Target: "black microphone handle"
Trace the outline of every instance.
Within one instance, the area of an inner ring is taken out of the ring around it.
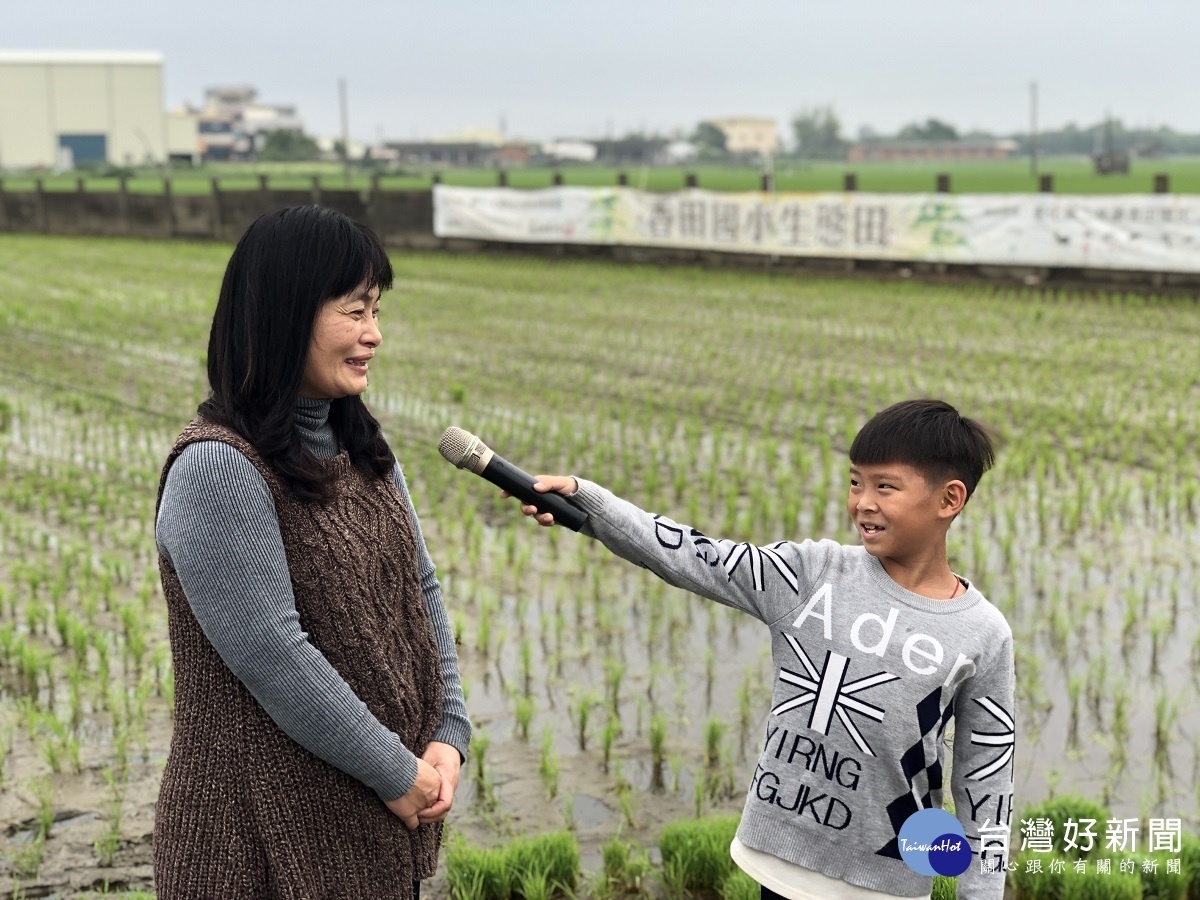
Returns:
[[[536,479],[499,456],[494,454],[482,473],[482,477],[527,504],[535,505],[540,513],[551,513],[556,523],[578,532],[589,515],[569,499],[554,491],[540,493],[532,489]]]

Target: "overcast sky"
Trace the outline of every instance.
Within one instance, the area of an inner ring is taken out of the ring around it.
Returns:
[[[1199,0],[1009,0],[828,0],[824,2],[753,0],[596,0],[590,3],[517,0],[444,0],[422,3],[369,0],[200,0],[3,0],[0,9],[0,49],[152,50],[163,53],[167,107],[200,102],[206,86],[241,83],[257,86],[263,101],[295,104],[310,133],[334,135],[339,131],[337,79],[347,79],[351,133],[359,139],[428,137],[471,127],[498,127],[503,116],[509,137],[601,136],[609,132],[691,130],[699,119],[740,114],[774,117],[785,135],[791,115],[803,108],[831,103],[852,137],[862,124],[887,133],[911,121],[937,116],[964,130],[1025,131],[1029,123],[1029,82],[1038,81],[1042,126],[1096,122],[1108,109],[1128,123],[1200,131]]]

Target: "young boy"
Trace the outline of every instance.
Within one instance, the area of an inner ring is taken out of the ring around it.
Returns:
[[[994,458],[985,429],[940,400],[914,400],[881,411],[860,430],[850,449],[848,510],[863,546],[846,546],[830,540],[776,543],[761,547],[713,539],[661,516],[648,514],[588,480],[539,475],[537,489],[570,495],[590,515],[583,531],[623,558],[648,568],[665,581],[753,615],[770,627],[775,673],[764,741],[731,853],[736,863],[762,886],[763,899],[838,900],[929,896],[932,879],[909,866],[918,855],[930,874],[927,847],[943,835],[901,828],[917,810],[942,807],[944,731],[951,718],[956,719],[951,785],[957,817],[968,838],[972,858],[960,858],[957,896],[963,900],[999,900],[1003,897],[1008,831],[1012,813],[1015,724],[1012,633],[1002,614],[947,564],[946,532]],[[553,517],[525,504],[521,510],[547,526]]]

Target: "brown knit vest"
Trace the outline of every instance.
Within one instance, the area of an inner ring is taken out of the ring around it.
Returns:
[[[160,900],[211,898],[412,898],[413,882],[434,874],[441,837],[440,822],[410,832],[371,789],[310,753],[281,730],[222,661],[197,624],[172,565],[160,556],[175,676],[175,726],[156,809],[154,836],[155,891]],[[325,462],[336,474],[330,504],[301,502],[240,434],[198,418],[184,430],[170,453],[160,479],[159,500],[171,465],[189,443],[222,440],[244,454],[262,475],[273,494],[301,627],[372,713],[420,757],[440,722],[443,694],[438,653],[421,591],[414,527],[392,478],[369,478],[352,466],[346,453]]]

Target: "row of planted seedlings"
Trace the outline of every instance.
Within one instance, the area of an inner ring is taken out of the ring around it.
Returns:
[[[653,780],[647,760],[683,758],[664,783],[720,782],[707,772],[711,729],[704,685],[713,682],[730,752],[741,725],[741,687],[769,684],[769,664],[753,655],[764,643],[753,622],[672,591],[654,612],[655,583],[571,535],[543,535],[487,487],[448,467],[433,450],[442,427],[460,423],[527,468],[590,475],[646,506],[721,536],[765,542],[789,535],[851,538],[844,524],[845,451],[855,430],[875,409],[906,396],[940,394],[996,428],[1003,439],[999,465],[952,534],[956,564],[1007,612],[1017,636],[1024,757],[1070,761],[1065,778],[1105,779],[1116,801],[1132,807],[1180,803],[1188,778],[1197,647],[1195,607],[1196,460],[1180,450],[1197,444],[1195,385],[1176,365],[1195,320],[1179,305],[1018,292],[787,281],[575,265],[550,268],[490,260],[418,258],[413,279],[401,263],[398,289],[420,299],[394,319],[370,396],[406,465],[463,640],[471,699],[488,741],[521,740],[521,720],[537,752],[538,776],[551,783],[556,761],[584,741],[602,763],[606,733],[623,781],[640,788]],[[27,556],[50,553],[50,542],[75,524],[81,542],[127,559],[133,581],[147,568],[154,475],[172,435],[117,407],[80,417],[89,404],[66,392],[51,406],[10,399],[21,446],[5,446],[6,470],[42,480],[5,501],[11,545]],[[161,396],[187,394],[198,372],[170,367]],[[45,548],[25,540],[25,519],[48,525]],[[524,322],[542,321],[549,339],[529,348]],[[1023,786],[1040,791],[1055,773],[1023,771]],[[121,514],[125,471],[137,499]],[[931,308],[945,328],[929,331]],[[145,385],[129,401],[145,405]],[[760,718],[767,700],[749,705]]]
[[[1075,785],[1099,784],[1102,798],[1136,811],[1180,812],[1194,808],[1197,797],[1189,790],[1200,770],[1200,736],[1185,726],[1196,710],[1196,686],[1200,668],[1200,631],[1196,624],[1195,558],[1186,545],[1196,539],[1195,518],[1185,509],[1156,501],[1157,477],[1102,461],[1068,471],[1096,473],[1094,478],[1038,474],[1024,495],[1002,501],[1011,527],[993,533],[992,543],[1001,545],[1004,593],[992,593],[1013,624],[1017,642],[1019,693],[1027,713],[1025,735],[1036,754],[1062,760],[1044,771],[1044,786],[1050,789],[1065,772]],[[1030,497],[1035,499],[1023,516],[1019,504]],[[1092,482],[1097,486],[1085,493],[1079,483]],[[1047,510],[1060,520],[1046,526]]]
[[[528,696],[531,669],[539,673],[539,686],[547,682],[546,669],[563,678],[563,633],[568,630],[576,654],[587,660],[593,654],[593,634],[609,635],[613,618],[624,623],[625,617],[619,602],[608,602],[595,608],[594,622],[584,623],[577,619],[573,630],[561,614],[549,618],[543,607],[535,612],[541,629],[536,641],[527,633],[531,597],[539,605],[549,582],[552,594],[564,581],[564,572],[553,571],[550,575],[532,559],[532,550],[509,528],[489,529],[474,512],[467,493],[480,490],[478,483],[456,476],[454,499],[443,505],[465,512],[455,517],[449,541],[468,550],[456,556],[449,565],[449,571],[481,572],[481,582],[489,587],[465,587],[457,581],[451,595],[473,597],[473,592],[481,589],[484,596],[472,646],[486,656],[493,636],[497,643],[497,671],[502,689],[506,681],[526,685],[526,693],[516,697],[514,713],[522,734],[528,734],[528,719],[535,705]],[[571,541],[579,549],[581,561],[577,568],[580,576],[590,572],[584,583],[568,588],[577,614],[583,607],[583,597],[601,597],[601,580],[609,580],[593,566],[620,565],[609,560],[584,557],[585,542],[570,535],[550,532],[547,537],[557,555],[559,541]],[[520,667],[520,678],[505,678],[499,659],[515,616],[520,643],[512,665]],[[652,660],[665,649],[655,636],[655,620],[653,607],[647,630],[646,658]],[[746,723],[761,713],[761,704],[749,715],[744,690],[739,696],[740,733],[745,735]],[[488,594],[497,579],[504,582],[503,590],[508,590],[511,577],[511,605],[505,608],[502,601]],[[503,557],[502,564],[489,568],[484,548],[486,534]],[[456,629],[466,644],[472,644],[472,637],[466,635],[467,616],[461,612],[456,615]],[[707,684],[712,684],[713,646],[705,647]],[[647,592],[647,586],[618,587],[625,597]],[[616,667],[606,664],[603,678],[610,684],[614,673],[624,672],[624,665]],[[511,503],[508,510],[497,509],[498,522],[505,523],[503,516],[516,516]],[[584,683],[596,683],[601,673],[584,672]],[[662,585],[650,579],[649,596],[662,592]],[[685,608],[689,601],[671,591],[674,603]],[[649,691],[653,691],[655,663],[651,661]],[[532,646],[541,646],[541,659],[533,660]],[[684,672],[684,676],[692,686],[697,683],[696,675]],[[661,733],[661,724],[652,733],[652,744],[656,733]],[[556,594],[559,607],[563,605],[562,594]],[[583,716],[591,704],[582,703]],[[614,732],[611,725],[605,728],[609,737]],[[673,650],[676,644],[667,642],[666,649]],[[706,721],[706,733],[714,733]],[[642,727],[638,723],[637,733],[641,737]],[[526,540],[540,541],[536,535]],[[581,632],[577,625],[588,625]],[[552,714],[562,718],[561,710]],[[503,533],[503,551],[499,544]],[[485,671],[485,683],[491,672]],[[711,611],[716,607],[701,605]]]
[[[665,826],[656,837],[659,860],[627,838],[619,827],[602,846],[599,870],[583,872],[580,849],[571,832],[555,832],[515,839],[494,847],[476,846],[457,834],[447,846],[447,879],[453,900],[545,900],[557,896],[585,897],[600,900],[633,896],[663,896],[672,900],[716,896],[726,900],[752,900],[760,895],[760,887],[735,866],[727,851],[738,822],[734,815],[677,820]],[[1007,881],[1016,900],[1195,900],[1200,897],[1200,837],[1179,831],[1168,848],[1115,849],[1102,842],[1082,839],[1073,847],[1065,843],[1061,826],[1068,821],[1105,825],[1111,813],[1103,804],[1076,797],[1060,797],[1025,808],[1021,818],[1028,845],[1013,862]],[[932,900],[952,900],[958,895],[956,879],[935,875],[932,885]]]
[[[562,799],[566,819],[571,819],[571,787],[559,794],[560,755],[590,755],[596,769],[610,775],[614,801],[631,827],[635,826],[637,799],[632,789],[680,792],[682,780],[692,780],[696,805],[731,797],[735,793],[733,766],[757,740],[757,716],[752,708],[766,702],[759,693],[764,675],[748,665],[735,695],[718,677],[717,658],[732,625],[734,653],[738,641],[750,646],[733,614],[714,605],[690,606],[687,598],[636,571],[627,579],[601,578],[596,549],[576,540],[571,548],[558,539],[552,543],[550,571],[535,577],[527,573],[532,552],[510,537],[513,529],[484,536],[477,566],[496,556],[509,562],[489,570],[506,572],[497,583],[471,574],[469,559],[444,571],[445,589],[457,600],[453,623],[468,680],[468,701],[480,726],[472,747],[472,771],[479,799],[489,807],[497,806],[496,778],[486,759],[492,738],[529,743],[548,797]],[[719,709],[738,709],[736,733]]]
[[[619,826],[601,848],[601,868],[594,872],[583,872],[579,844],[568,830],[515,839],[495,847],[476,846],[460,835],[454,836],[446,849],[447,880],[453,900],[545,900],[558,896],[609,898],[651,895],[656,889],[672,900],[696,896],[718,896],[726,900],[750,900],[759,896],[759,886],[733,865],[727,851],[738,821],[734,816],[713,816],[672,822],[655,837],[661,862],[657,865],[647,850],[627,839]]]
[[[554,399],[599,401],[609,408],[625,402],[639,414],[691,406],[712,422],[724,419],[763,428],[812,422],[811,408],[852,409],[854,419],[901,395],[934,388],[981,401],[972,405],[1002,427],[1014,422],[1032,438],[1046,438],[1044,452],[1079,447],[1092,458],[1167,460],[1171,453],[1195,444],[1197,421],[1186,378],[1181,385],[1169,353],[1160,352],[1162,336],[1185,338],[1192,312],[1173,304],[1098,306],[1094,299],[906,286],[789,285],[771,281],[714,277],[696,291],[679,292],[673,276],[649,279],[637,275],[639,291],[629,297],[608,295],[565,311],[559,302],[548,329],[573,336],[571,358],[563,361],[553,342],[515,354],[504,328],[519,332],[519,316],[507,327],[501,320],[512,308],[537,306],[522,278],[508,308],[501,289],[490,289],[480,313],[499,306],[485,330],[491,349],[481,341],[470,346],[484,357],[475,370],[448,363],[445,381],[430,375],[414,380],[415,386],[459,384],[468,396],[492,398],[500,390],[537,392],[548,409],[570,408]],[[880,304],[895,305],[873,321],[853,322],[854,307]],[[930,336],[926,316],[932,307],[946,326]],[[954,333],[953,353],[939,335]],[[1099,354],[1108,369],[1095,378]],[[412,365],[426,371],[427,355]]]
[[[0,459],[0,544],[6,550],[0,571],[0,675],[4,688],[0,711],[4,728],[0,776],[17,805],[9,810],[19,824],[5,851],[14,888],[36,881],[55,822],[67,816],[100,815],[93,848],[98,866],[112,866],[124,844],[122,820],[131,770],[165,749],[151,744],[150,722],[173,705],[173,681],[154,557],[145,469],[154,460],[142,421],[102,417],[51,399],[45,403],[25,401],[13,405]],[[103,786],[100,810],[72,810],[69,806],[76,778]]]
[[[578,352],[599,375],[591,381],[555,377],[528,355],[521,357],[529,393],[518,390],[501,406],[486,382],[459,378],[453,391],[427,372],[411,401],[398,400],[391,411],[417,437],[454,422],[474,430],[505,455],[539,469],[592,475],[641,504],[715,534],[764,542],[788,535],[852,539],[844,525],[845,451],[855,430],[874,409],[911,393],[949,396],[1000,434],[999,464],[952,535],[953,561],[1007,613],[1017,635],[1023,737],[1035,758],[1064,760],[1063,767],[1023,773],[1029,788],[1041,791],[1076,767],[1087,779],[1102,778],[1105,797],[1135,809],[1192,806],[1197,736],[1183,726],[1196,702],[1192,682],[1200,665],[1193,555],[1185,549],[1196,534],[1196,459],[1175,452],[1196,434],[1197,418],[1171,367],[1149,365],[1137,384],[1081,365],[1036,331],[1043,308],[1076,324],[1072,337],[1087,346],[1074,319],[1093,315],[1087,303],[1065,298],[1016,297],[1031,331],[967,370],[931,355],[897,376],[908,383],[899,389],[874,375],[858,380],[827,346],[795,349],[796,364],[755,345],[754,366],[734,365],[714,341],[654,348],[653,328],[617,340],[617,313]],[[1102,345],[1131,326],[1123,318],[1150,314],[1160,321],[1136,329],[1165,328],[1178,310],[1130,302],[1102,309]],[[456,472],[438,472],[436,459],[422,486],[439,499]],[[504,513],[479,500],[478,527],[501,527]],[[705,356],[727,381],[722,387],[686,365]],[[433,505],[458,512],[472,504],[465,492]],[[1015,375],[1032,366],[1054,392]],[[606,580],[622,563],[599,559]],[[495,355],[479,367],[490,372],[506,362]],[[1153,362],[1142,349],[1130,365]],[[587,584],[571,584],[572,595],[586,595]],[[472,567],[481,583],[496,574]],[[497,355],[512,346],[500,338]]]

